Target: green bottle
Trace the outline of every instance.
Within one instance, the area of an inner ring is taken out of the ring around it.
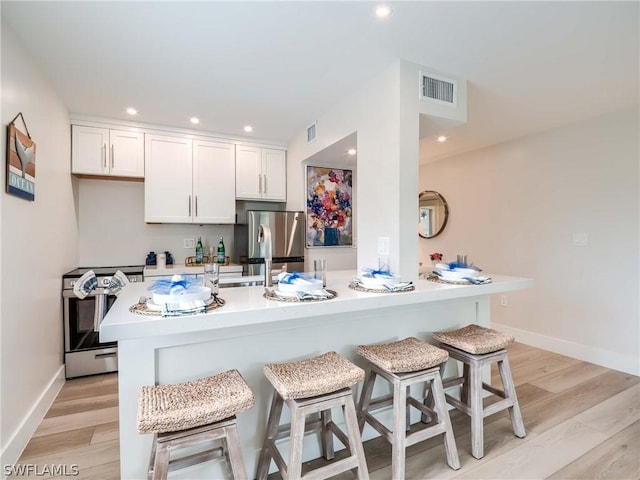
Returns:
[[[223,238],[221,235],[217,248],[217,263],[222,264],[226,263],[225,262],[225,248],[223,240]]]
[[[200,236],[199,235],[196,247],[196,264],[202,264],[203,262],[203,246],[202,241]]]

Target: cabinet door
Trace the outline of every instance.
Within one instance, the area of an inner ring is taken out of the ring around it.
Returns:
[[[108,155],[109,129],[84,126],[72,125],[72,165],[71,172],[77,174],[100,175],[107,175],[109,172]]]
[[[192,193],[192,140],[183,138],[147,134],[145,140],[145,222],[192,223],[193,202]]]
[[[194,223],[235,224],[235,182],[233,181],[235,173],[235,149],[233,144],[193,140],[193,167]]]
[[[262,149],[262,168],[263,182],[262,191],[264,200],[282,201],[286,201],[286,162],[285,151],[270,149]]]
[[[133,177],[144,178],[144,138],[142,133],[129,131],[111,129],[109,134],[110,140],[109,154],[110,160],[110,173],[112,176]]]
[[[250,199],[258,200],[262,199],[262,167],[261,148],[240,145],[236,145],[236,171],[235,175],[236,181],[236,198],[241,199]]]

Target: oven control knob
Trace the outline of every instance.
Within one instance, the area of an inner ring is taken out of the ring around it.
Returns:
[[[73,281],[72,279],[69,283],[70,288],[71,287],[74,287],[75,283],[74,279]]]
[[[108,286],[110,282],[110,279],[108,278],[103,278],[102,281],[102,285],[104,286]]]
[[[131,283],[135,283],[137,282],[137,278],[136,277],[132,277],[129,279]]]

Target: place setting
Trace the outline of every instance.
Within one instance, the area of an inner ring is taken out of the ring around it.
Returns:
[[[218,279],[206,274],[204,280],[197,278],[192,278],[188,276],[174,275],[169,279],[161,279],[156,281],[147,288],[152,292],[151,296],[141,296],[138,302],[129,308],[130,312],[142,315],[152,316],[173,317],[207,313],[225,305],[225,300],[218,296]]]
[[[436,263],[432,272],[426,274],[426,279],[436,283],[466,285],[482,285],[492,283],[492,278],[480,275],[482,269],[473,264],[467,262],[467,255],[457,255],[456,261],[445,263]]]
[[[387,256],[381,256],[378,261],[378,269],[364,267],[361,269],[358,276],[353,278],[349,284],[349,288],[357,291],[373,293],[395,293],[406,292],[415,290],[415,287],[411,281],[402,281],[402,276],[392,273]]]
[[[334,290],[326,289],[326,260],[315,260],[314,265],[315,269],[314,273],[300,272],[281,272],[278,276],[278,282],[276,286],[269,289],[265,289],[264,297],[269,300],[289,302],[313,302],[330,300],[337,297],[338,294]]]

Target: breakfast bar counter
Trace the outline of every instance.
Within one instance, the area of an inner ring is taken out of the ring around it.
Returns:
[[[145,479],[152,439],[150,435],[139,435],[136,431],[137,394],[143,385],[174,383],[206,377],[229,369],[238,369],[254,393],[257,401],[252,409],[238,416],[238,429],[249,477],[254,476],[256,459],[262,443],[271,394],[270,385],[262,373],[263,364],[296,360],[333,350],[362,366],[362,362],[355,353],[356,345],[385,342],[412,336],[429,341],[431,332],[459,327],[471,323],[488,326],[490,322],[490,295],[533,287],[533,279],[492,275],[492,283],[481,285],[442,284],[424,280],[414,282],[415,290],[409,292],[377,293],[357,291],[348,287],[355,272],[328,272],[327,288],[336,292],[338,296],[330,300],[303,302],[283,302],[264,298],[264,286],[221,288],[220,295],[227,304],[207,313],[175,317],[148,316],[129,312],[142,296],[151,296],[147,288],[152,282],[127,285],[103,320],[100,335],[101,341],[118,341],[119,371],[120,447],[121,479]],[[209,462],[176,472],[178,478],[216,478],[221,475],[216,464]],[[303,454],[305,459],[318,458],[319,452],[311,448]],[[374,430],[364,429],[363,439],[375,437]]]

